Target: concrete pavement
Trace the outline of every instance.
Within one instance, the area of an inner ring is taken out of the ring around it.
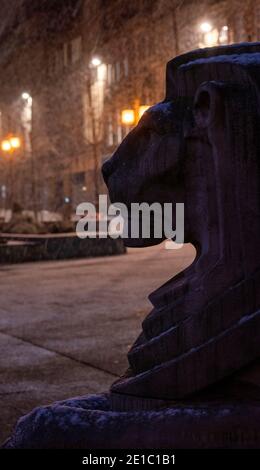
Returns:
[[[189,245],[179,250],[165,250],[164,244],[156,247],[141,249],[130,249],[126,255],[100,258],[50,262],[43,262],[0,266],[0,292],[1,296],[0,317],[0,396],[1,402],[0,425],[0,441],[7,437],[18,417],[40,404],[44,404],[74,396],[104,391],[127,367],[126,353],[140,331],[140,324],[151,308],[147,298],[148,294],[191,263],[195,254],[194,249]]]

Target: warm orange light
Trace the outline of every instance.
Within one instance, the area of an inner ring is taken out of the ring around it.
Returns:
[[[10,144],[13,149],[17,149],[20,148],[21,144],[20,138],[18,137],[11,137],[9,140]]]
[[[122,123],[126,125],[131,125],[135,123],[135,113],[133,109],[126,109],[122,111],[121,116]]]
[[[147,108],[148,110],[150,106],[146,105],[142,105],[140,106],[139,107],[138,114],[139,118],[139,120],[142,116],[147,110]]]
[[[10,151],[12,147],[11,148],[11,144],[9,140],[3,140],[1,144],[1,147],[2,151],[7,152],[9,152]]]

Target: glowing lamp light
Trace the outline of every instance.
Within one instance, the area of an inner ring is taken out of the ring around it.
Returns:
[[[2,151],[7,152],[9,152],[10,151],[12,147],[10,141],[8,140],[3,140],[1,144],[1,147]]]
[[[135,113],[133,109],[126,109],[122,111],[121,116],[122,123],[126,125],[131,125],[135,123]]]
[[[30,94],[26,92],[23,92],[22,95],[22,99],[27,100],[30,98]]]
[[[200,30],[204,33],[210,33],[208,32],[212,31],[213,25],[212,27],[211,23],[207,22],[204,22],[200,24]]]
[[[228,32],[229,30],[228,26],[223,26],[220,31],[219,38],[220,45],[221,44],[227,44],[228,42],[229,36]]]
[[[140,120],[143,115],[147,110],[147,108],[148,110],[150,106],[146,105],[142,105],[139,107],[138,114]]]
[[[214,30],[205,34],[204,39],[205,46],[209,46],[210,47],[214,46],[218,44],[219,34],[217,29],[214,29]]]
[[[100,58],[98,57],[93,57],[91,60],[91,65],[95,67],[97,67],[101,65],[101,63],[102,63]]]
[[[17,149],[20,148],[21,144],[20,138],[18,137],[11,137],[9,140],[9,142],[11,146],[13,149]]]

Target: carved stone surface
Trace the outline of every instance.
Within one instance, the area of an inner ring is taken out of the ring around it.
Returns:
[[[193,243],[197,250],[197,257],[192,266],[168,282],[149,297],[154,307],[143,323],[143,332],[128,354],[130,368],[126,376],[112,386],[113,393],[163,399],[181,399],[229,375],[260,355],[260,251],[257,239],[260,232],[259,176],[259,124],[260,44],[245,44],[235,46],[191,52],[168,63],[166,98],[164,102],[151,108],[143,117],[138,125],[128,136],[105,167],[104,172],[112,201],[120,201],[128,205],[133,202],[185,202],[185,241]],[[159,243],[157,239],[144,242]]]
[[[230,403],[222,404],[217,403],[195,404],[191,402],[176,404],[169,408],[160,410],[127,412],[122,413],[111,411],[110,395],[95,395],[76,398],[57,403],[47,407],[37,408],[28,415],[20,419],[15,432],[10,440],[6,443],[5,448],[77,448],[81,449],[116,448],[135,448],[139,449],[170,448],[239,448],[243,447],[254,448],[259,446],[259,431],[260,407],[255,404]]]
[[[197,250],[197,258],[191,266],[168,282],[149,297],[154,308],[143,323],[143,331],[128,354],[130,367],[125,376],[113,384],[110,395],[77,399],[36,410],[21,420],[6,447],[200,447],[258,447],[260,442],[259,430],[260,418],[259,398],[260,376],[258,363],[237,374],[239,370],[260,356],[260,250],[258,240],[260,228],[259,122],[260,44],[243,44],[192,52],[171,61],[167,67],[167,88],[165,101],[146,112],[138,125],[126,138],[103,170],[112,201],[124,202],[128,206],[133,202],[185,202],[185,241],[193,243]],[[139,240],[127,242],[139,246],[158,243],[159,239]],[[236,376],[223,382],[224,377],[231,376],[236,371]],[[213,390],[201,391],[213,384]],[[219,390],[215,384],[222,380]]]

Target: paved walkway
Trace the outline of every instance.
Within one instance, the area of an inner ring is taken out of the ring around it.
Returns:
[[[142,320],[150,310],[150,305],[146,295],[191,263],[194,256],[193,248],[188,246],[180,250],[165,250],[163,245],[145,249],[130,249],[127,255],[83,260],[32,263],[0,266],[0,292],[1,296],[0,315],[0,396],[1,403],[0,422],[0,441],[6,438],[17,418],[39,404],[45,404],[68,397],[107,390],[110,385],[127,367],[126,352],[139,333]]]

